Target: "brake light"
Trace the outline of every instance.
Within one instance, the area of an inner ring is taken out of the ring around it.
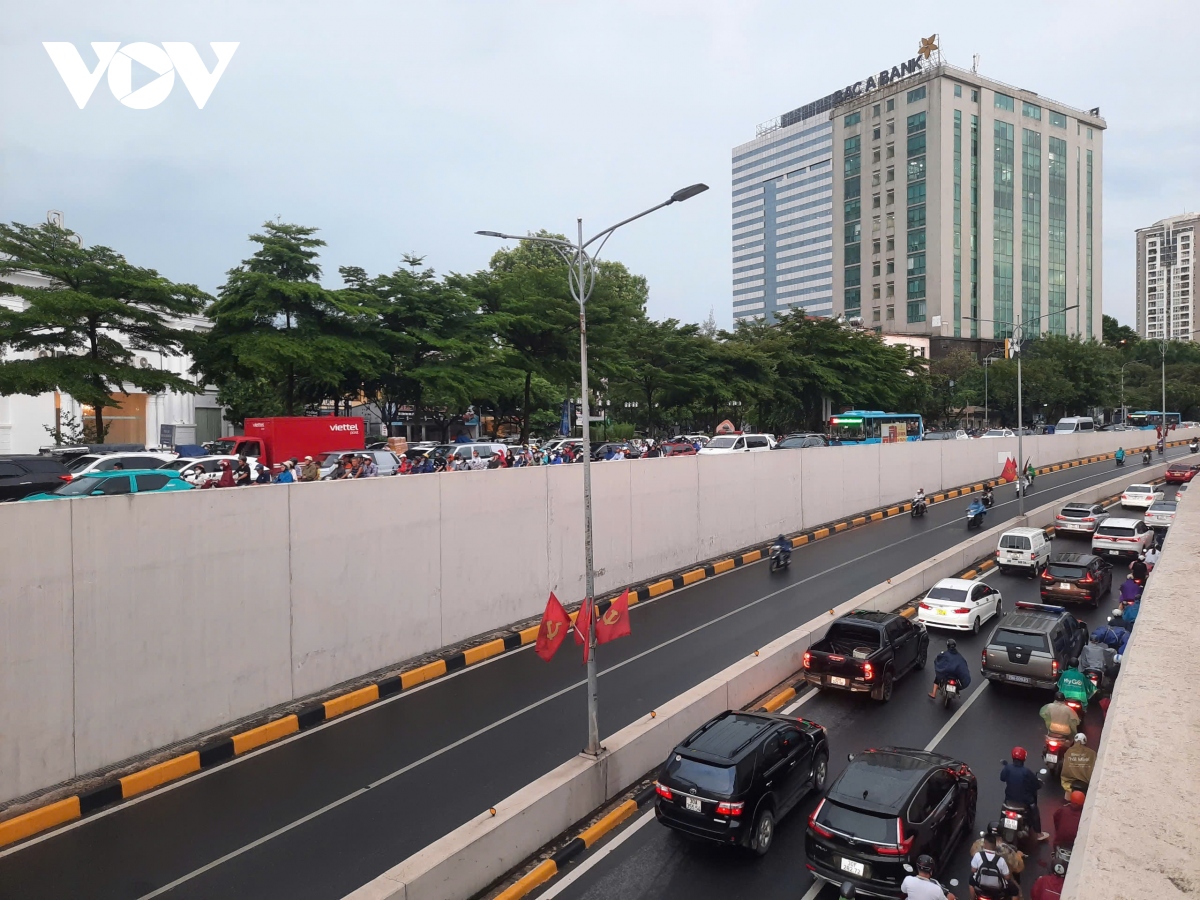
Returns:
[[[1084,522],[1092,522],[1096,521],[1095,517],[1093,516],[1088,516],[1090,517],[1085,517],[1081,520]]]
[[[1044,570],[1040,576],[1043,581],[1050,582],[1054,581],[1054,577],[1048,570]]]
[[[953,610],[954,614],[969,614],[971,608],[965,607],[961,607]]]
[[[932,607],[923,601],[919,604],[919,608],[922,609],[928,610],[932,608]]]
[[[803,655],[803,659],[802,664],[803,668],[808,669],[811,667],[811,654],[809,650],[805,650]]]
[[[655,787],[657,795],[665,799],[669,800],[673,798],[673,793],[669,788],[656,781],[655,783]]]
[[[1089,584],[1094,583],[1095,580],[1089,571],[1081,580],[1080,583],[1085,584]]]
[[[808,822],[809,827],[818,834],[823,837],[829,838],[833,836],[832,832],[817,823],[817,818],[823,807],[825,801],[823,798],[816,808],[810,816]]]
[[[68,483],[72,481],[73,475],[69,473],[61,474],[57,476],[62,482]]]
[[[873,665],[869,662],[863,662],[863,679],[869,681],[873,679]]]
[[[981,666],[982,668],[986,668],[987,664],[987,652],[986,648],[982,651]]]
[[[1053,659],[1052,662],[1052,674],[1056,677],[1059,673],[1059,663],[1057,659]]]
[[[1052,739],[1047,739],[1047,745],[1048,749],[1052,750],[1056,750],[1065,744],[1065,741],[1058,740]]]
[[[911,849],[913,842],[915,836],[905,839],[902,820],[897,818],[896,822],[897,828],[897,846],[879,846],[875,847],[875,851],[880,855],[893,856],[903,856],[908,854]]]
[[[734,817],[739,817],[742,815],[744,804],[743,802],[719,802],[715,811],[719,815]]]

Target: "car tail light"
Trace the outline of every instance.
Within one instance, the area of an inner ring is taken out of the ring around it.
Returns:
[[[742,815],[744,804],[743,802],[719,802],[715,811],[719,815],[734,817],[739,817]]]
[[[875,850],[879,855],[896,856],[902,856],[906,855],[910,852],[913,842],[915,836],[905,839],[902,820],[897,818],[896,822],[897,828],[897,846],[876,846]]]
[[[811,654],[809,650],[805,650],[803,656],[803,660],[802,662],[803,668],[808,669],[811,667]]]
[[[823,807],[825,801],[823,798],[811,815],[808,820],[808,824],[811,829],[823,837],[829,838],[833,836],[832,832],[816,822],[817,818]]]
[[[1047,569],[1042,572],[1040,576],[1043,581],[1050,582],[1054,581],[1054,577]]]
[[[1059,668],[1060,668],[1058,660],[1054,659],[1052,662],[1052,675],[1057,676],[1059,675]]]
[[[1085,584],[1089,584],[1094,583],[1095,580],[1090,572],[1085,574],[1083,578],[1080,581],[1080,583]]]
[[[982,651],[981,666],[982,668],[986,668],[987,664],[987,652],[986,648]]]
[[[669,788],[656,781],[655,783],[655,787],[657,795],[665,799],[669,800],[673,798],[673,793]]]
[[[999,557],[1000,555],[1000,551],[998,548],[995,552],[996,557]]]
[[[960,607],[953,610],[954,613],[960,615],[969,614],[971,608],[965,607]]]
[[[1081,520],[1084,522],[1095,522],[1096,520],[1094,516],[1088,516],[1090,517],[1085,517]]]
[[[919,604],[919,608],[927,610],[932,609],[932,607],[923,601]]]
[[[61,481],[68,483],[72,481],[73,475],[69,473],[61,474],[57,476]]]
[[[873,665],[869,662],[863,662],[863,679],[869,681],[873,679]]]

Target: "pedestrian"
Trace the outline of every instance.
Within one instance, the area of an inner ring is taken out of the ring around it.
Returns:
[[[253,474],[246,456],[243,455],[238,457],[238,462],[234,469],[234,478],[236,486],[247,486],[251,484],[253,479]]]
[[[220,474],[216,486],[219,487],[231,487],[235,486],[235,481],[231,465],[228,460],[221,460],[219,464],[220,468]]]
[[[306,456],[301,470],[300,479],[303,482],[314,482],[320,480],[320,468],[312,456]]]

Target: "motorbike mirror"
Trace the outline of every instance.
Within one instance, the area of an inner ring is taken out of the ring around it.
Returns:
[[[853,761],[855,757],[855,754],[851,753],[850,752],[847,756],[848,761]]]
[[[903,866],[904,871],[911,874],[914,871],[911,865],[906,862]]]
[[[957,887],[959,884],[959,880],[956,878],[952,878],[949,882],[951,887]]]

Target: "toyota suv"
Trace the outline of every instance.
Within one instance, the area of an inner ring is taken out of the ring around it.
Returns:
[[[965,763],[941,754],[905,748],[889,747],[852,755],[846,767],[809,818],[805,844],[806,867],[820,880],[837,885],[850,881],[862,896],[904,898],[901,884],[922,854],[935,859],[935,875],[953,859],[955,846],[972,835],[978,794],[977,779]]]
[[[656,819],[669,828],[718,843],[741,846],[763,856],[772,845],[776,824],[810,792],[824,788],[828,765],[828,748],[825,728],[806,720],[776,714],[728,711],[715,717],[679,744],[662,767],[656,781]]]
[[[1045,689],[1056,689],[1060,674],[1069,667],[1070,660],[1077,657],[1087,641],[1088,627],[1062,607],[1017,601],[1015,610],[1007,615],[992,633],[982,654],[981,673],[988,680]]]

